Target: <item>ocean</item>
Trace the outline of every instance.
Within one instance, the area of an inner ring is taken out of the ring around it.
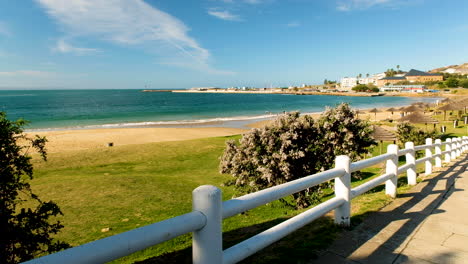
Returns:
[[[167,127],[174,126],[239,126],[244,122],[269,118],[285,111],[298,111],[302,113],[321,112],[327,106],[334,106],[345,101],[355,108],[390,107],[407,105],[417,101],[434,102],[436,98],[416,97],[362,97],[315,95],[257,94],[172,93],[168,92],[141,92],[141,90],[0,90],[0,111],[6,112],[9,119],[14,120],[21,118],[31,121],[26,128],[30,130],[43,130],[97,128],[155,126]]]

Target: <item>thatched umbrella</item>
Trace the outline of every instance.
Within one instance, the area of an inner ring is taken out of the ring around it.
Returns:
[[[359,118],[359,114],[364,114],[366,113],[358,109],[356,109],[355,112],[358,118]]]
[[[406,107],[407,106],[403,106],[399,108],[398,107],[398,111],[403,112]]]
[[[398,111],[398,109],[392,107],[385,110],[388,112],[391,112],[392,116],[395,111]]]
[[[422,108],[418,105],[411,105],[402,109],[404,110],[402,111],[407,112],[414,112],[421,111]]]
[[[383,140],[384,141],[393,141],[393,143],[395,143],[397,139],[396,135],[393,133],[379,126],[377,126],[373,125],[373,131],[372,136],[376,141],[380,141],[380,153],[382,153]]]
[[[439,110],[445,111],[444,112],[444,120],[446,120],[446,111],[450,111],[459,110],[465,109],[463,108],[465,107],[459,104],[453,103],[452,103],[436,108]]]
[[[419,124],[425,124],[426,126],[426,131],[427,129],[427,124],[434,124],[434,129],[435,127],[435,125],[439,123],[439,121],[432,118],[432,117],[422,114],[424,113],[419,112],[415,112],[411,114],[410,114],[399,119],[398,121],[403,122],[407,122]]]
[[[465,99],[461,99],[454,102],[456,104],[462,107],[463,110],[464,108],[464,112],[466,115],[467,111],[468,103],[468,98],[463,98]]]
[[[371,113],[374,113],[375,115],[375,122],[376,120],[376,113],[381,112],[381,111],[376,108],[374,108],[368,111]]]

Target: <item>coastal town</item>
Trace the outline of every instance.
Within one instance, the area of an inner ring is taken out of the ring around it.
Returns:
[[[455,88],[459,87],[468,88],[468,62],[460,65],[455,65],[434,69],[427,72],[415,69],[411,69],[403,72],[397,64],[397,70],[389,69],[387,71],[370,75],[368,72],[366,75],[360,74],[354,77],[344,77],[337,81],[324,80],[324,84],[315,85],[303,84],[299,86],[277,87],[236,87],[223,88],[217,87],[194,87],[189,89],[175,90],[142,90],[145,92],[160,92],[201,93],[283,93],[289,93],[305,95],[310,94],[327,94],[357,96],[373,96],[410,94],[425,95],[430,96],[434,93],[443,92],[450,92],[449,88]]]

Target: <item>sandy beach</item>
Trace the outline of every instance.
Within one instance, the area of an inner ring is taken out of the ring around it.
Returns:
[[[138,128],[111,128],[89,129],[69,130],[47,131],[38,131],[26,132],[31,136],[37,135],[44,136],[48,139],[47,148],[49,153],[90,149],[108,148],[108,143],[113,143],[114,146],[119,146],[133,144],[142,144],[155,142],[188,140],[193,139],[234,135],[245,133],[248,129],[224,127],[180,127],[172,128],[150,127],[140,127]],[[377,121],[388,119],[397,119],[401,116],[399,112],[390,113],[385,110],[389,107],[378,109],[382,111],[375,114],[367,112],[371,109],[361,110],[359,117],[366,120]],[[253,123],[246,125],[251,128],[259,128],[272,121],[266,120]],[[313,113],[314,120],[319,117],[321,113]]]
[[[75,130],[26,132],[30,136],[38,135],[46,137],[48,141],[46,146],[49,153],[90,149],[107,148],[109,143],[112,142],[114,146],[119,146],[133,144],[142,144],[155,142],[187,140],[201,138],[224,136],[233,135],[244,133],[247,129],[229,128],[214,128],[210,127],[190,128],[164,128],[145,127],[141,128],[91,129]]]

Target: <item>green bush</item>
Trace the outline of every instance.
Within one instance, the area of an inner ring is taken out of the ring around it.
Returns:
[[[49,223],[50,218],[62,214],[59,207],[53,201],[45,202],[41,201],[38,196],[33,193],[27,180],[33,178],[33,168],[31,164],[31,157],[27,155],[27,150],[34,147],[46,161],[45,143],[46,139],[37,136],[33,139],[26,137],[21,128],[27,123],[23,120],[9,121],[4,112],[0,112],[0,228],[1,232],[0,247],[0,258],[2,263],[16,263],[28,260],[42,253],[50,253],[68,247],[68,244],[58,241],[54,241],[51,235],[59,232],[63,227],[59,221]],[[35,208],[21,208],[25,201],[35,202]]]
[[[464,88],[468,88],[468,79],[464,79],[466,80],[461,80],[459,85]]]
[[[430,132],[426,132],[417,128],[406,122],[397,125],[397,136],[400,148],[404,148],[404,144],[407,142],[413,142],[415,146],[420,145],[424,145],[425,143],[425,139],[428,138],[437,138],[438,136],[437,132],[435,131]]]
[[[341,104],[337,108],[327,109],[315,123],[312,117],[306,115],[302,116],[297,112],[282,115],[271,124],[259,129],[255,129],[243,135],[239,142],[228,141],[220,164],[220,172],[232,174],[236,180],[227,184],[233,184],[242,192],[253,192],[307,176],[333,167],[335,156],[340,155],[348,155],[354,160],[361,158],[375,142],[371,136],[372,128],[368,122],[358,119],[356,113],[346,104]],[[306,207],[315,201],[322,186],[318,186],[294,195],[296,208]]]
[[[454,88],[458,87],[459,83],[459,80],[453,77],[448,78],[445,82],[445,84],[448,86],[446,87]]]

